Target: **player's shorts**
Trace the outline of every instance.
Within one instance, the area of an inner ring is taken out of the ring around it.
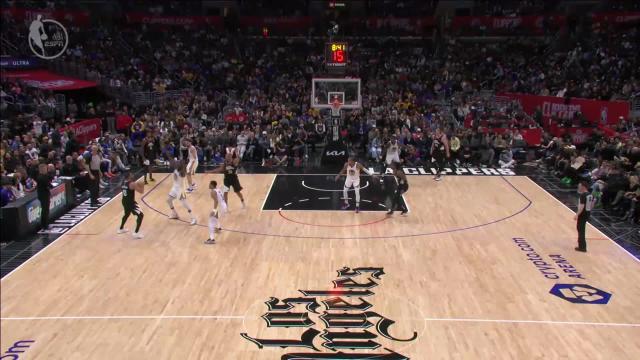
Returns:
[[[219,221],[221,219],[227,214],[228,210],[228,209],[226,205],[220,205],[218,209],[214,209],[214,211],[213,211],[216,215],[216,219],[217,217]]]
[[[186,194],[183,192],[179,191],[175,189],[173,189],[169,192],[169,196],[175,199],[181,200],[186,199]]]
[[[195,175],[198,165],[198,161],[189,161],[186,168],[187,174],[191,175]]]
[[[344,186],[346,188],[350,188],[353,186],[354,188],[358,188],[360,185],[360,179],[358,178],[353,178],[347,177]]]
[[[393,161],[394,162],[400,162],[399,155],[398,153],[393,153],[395,154],[387,154],[386,157],[385,162],[387,165],[391,165]]]
[[[142,212],[137,203],[138,202],[134,202],[134,204],[130,206],[125,206],[124,209],[125,213],[131,213],[137,216],[141,215],[142,213]]]
[[[239,192],[243,189],[241,185],[240,184],[239,179],[237,175],[233,176],[225,176],[223,182],[224,186],[229,190],[232,186],[234,192]]]

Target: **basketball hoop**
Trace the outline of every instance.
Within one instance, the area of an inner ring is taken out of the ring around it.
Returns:
[[[338,117],[340,116],[340,112],[342,105],[342,103],[338,100],[336,100],[332,102],[331,107],[331,116],[334,117]]]

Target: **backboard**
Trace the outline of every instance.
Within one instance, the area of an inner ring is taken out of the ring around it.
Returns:
[[[312,78],[311,107],[321,109],[330,109],[336,100],[340,102],[342,109],[357,109],[361,108],[361,80],[358,78]]]

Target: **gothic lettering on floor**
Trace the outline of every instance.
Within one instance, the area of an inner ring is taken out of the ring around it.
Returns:
[[[305,353],[290,353],[283,355],[281,359],[377,359],[400,360],[409,358],[383,346],[376,340],[380,337],[396,342],[409,342],[417,339],[418,333],[414,331],[412,335],[404,338],[393,335],[392,326],[397,322],[371,309],[375,306],[366,298],[372,297],[376,294],[370,290],[379,286],[384,272],[383,267],[358,267],[354,268],[344,267],[338,271],[338,278],[333,283],[333,290],[298,290],[304,297],[279,299],[274,297],[265,302],[268,311],[262,316],[268,328],[305,328],[298,339],[277,339],[255,338],[243,332],[239,335],[255,344],[261,349],[265,347],[297,348],[310,349],[316,351]],[[385,351],[375,354],[357,352],[377,350],[381,348]],[[304,305],[304,311],[290,311],[299,305]],[[324,341],[319,345],[313,343],[318,338]]]

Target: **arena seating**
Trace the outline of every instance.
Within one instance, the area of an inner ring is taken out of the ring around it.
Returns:
[[[407,8],[369,8],[370,18],[345,20],[344,34],[362,33],[363,28],[375,36],[351,38],[351,45],[359,50],[351,57],[353,74],[363,79],[363,109],[346,113],[343,125],[344,142],[353,151],[372,161],[382,161],[380,149],[395,133],[399,138],[408,165],[430,164],[431,133],[440,126],[459,142],[453,163],[497,167],[514,157],[520,164],[537,160],[571,181],[587,176],[586,171],[599,168],[604,158],[626,174],[625,190],[633,190],[633,177],[638,168],[638,120],[622,107],[623,116],[601,116],[602,103],[609,109],[638,100],[640,89],[638,26],[637,22],[607,22],[606,12],[636,10],[632,8],[595,9],[590,21],[577,26],[549,2],[534,1],[505,3],[499,6],[478,0],[469,16],[455,16],[449,26],[441,29],[427,20],[419,27],[415,21],[377,23],[376,15],[385,11],[409,18]],[[104,150],[103,172],[108,176],[141,162],[140,148],[144,138],[158,139],[158,165],[180,153],[180,137],[195,137],[202,163],[218,163],[227,146],[242,145],[244,160],[268,166],[307,166],[318,145],[326,142],[325,114],[309,107],[310,76],[323,70],[323,58],[316,53],[325,41],[293,5],[287,15],[302,21],[294,26],[311,26],[305,37],[276,37],[284,29],[256,33],[256,9],[242,9],[235,27],[210,17],[198,18],[197,8],[121,3],[123,21],[116,24],[75,24],[69,28],[73,40],[63,57],[49,64],[52,70],[97,82],[107,97],[71,96],[61,107],[52,92],[35,89],[16,79],[2,79],[3,124],[2,151],[2,176],[26,170],[27,176],[40,161],[82,177],[81,151],[95,142]],[[5,15],[2,39],[24,54],[26,22]],[[69,131],[83,120],[98,118],[102,129],[93,139],[74,140]],[[576,104],[575,98],[585,99],[584,111],[551,111],[543,97],[553,97],[558,106]],[[415,1],[406,6],[431,20],[438,2],[431,1],[418,8]],[[496,21],[509,16],[522,22],[497,29]],[[587,157],[579,171],[571,170],[571,158]],[[136,13],[159,21],[140,25]],[[61,9],[48,3],[57,11],[84,11],[81,5]],[[199,20],[213,22],[218,32],[197,24]],[[272,160],[281,151],[288,155],[285,162]],[[540,101],[541,108],[528,108],[526,101]],[[485,35],[498,35],[496,41],[486,41]],[[488,16],[493,20],[491,27],[483,24]],[[8,14],[20,14],[9,6]],[[382,35],[400,35],[392,40]]]

